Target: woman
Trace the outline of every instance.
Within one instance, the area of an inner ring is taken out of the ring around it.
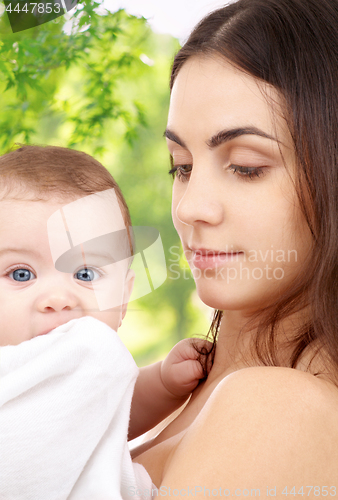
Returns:
[[[288,494],[311,496],[335,496],[338,483],[338,202],[338,0],[240,0],[212,13],[200,22],[174,60],[171,79],[171,99],[166,136],[172,158],[173,190],[172,216],[195,280],[198,293],[203,302],[216,309],[212,329],[218,343],[208,357],[213,363],[207,379],[196,389],[183,411],[156,438],[134,451],[134,460],[144,465],[164,496],[233,496],[272,495],[281,499]]]

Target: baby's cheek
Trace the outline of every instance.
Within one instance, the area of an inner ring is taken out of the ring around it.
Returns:
[[[31,338],[29,335],[29,329],[32,322],[32,319],[25,306],[19,298],[11,297],[10,291],[2,288],[0,291],[0,315],[1,319],[0,338],[0,346],[13,345],[17,345]]]

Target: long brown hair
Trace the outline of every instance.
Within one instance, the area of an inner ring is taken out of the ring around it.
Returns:
[[[177,75],[184,63],[192,56],[221,56],[248,74],[273,86],[278,92],[283,103],[283,112],[293,141],[297,165],[297,175],[295,186],[301,209],[313,236],[313,247],[310,261],[295,279],[292,285],[272,306],[263,310],[252,346],[263,365],[280,366],[275,341],[276,327],[293,312],[301,311],[306,305],[311,308],[311,317],[298,328],[292,341],[288,345],[293,349],[289,366],[294,369],[301,355],[308,346],[318,346],[316,353],[325,353],[325,369],[329,368],[330,379],[338,386],[338,83],[338,0],[239,0],[208,15],[198,24],[174,59],[170,83],[171,90]],[[213,334],[213,346],[209,358],[214,356],[217,335],[223,312],[216,309],[209,332]]]

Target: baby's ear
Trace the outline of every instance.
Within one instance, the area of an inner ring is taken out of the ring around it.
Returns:
[[[122,314],[121,318],[124,319],[127,309],[128,304],[134,285],[135,278],[135,274],[134,270],[130,269],[129,269],[126,276],[124,288],[123,302],[122,305]],[[122,324],[122,319],[121,322]]]

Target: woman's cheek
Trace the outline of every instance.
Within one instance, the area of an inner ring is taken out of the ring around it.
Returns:
[[[174,226],[177,232],[179,233],[179,230],[182,224],[177,215],[177,209],[179,201],[179,197],[177,191],[176,189],[175,191],[175,187],[173,187],[172,202],[172,218]]]

